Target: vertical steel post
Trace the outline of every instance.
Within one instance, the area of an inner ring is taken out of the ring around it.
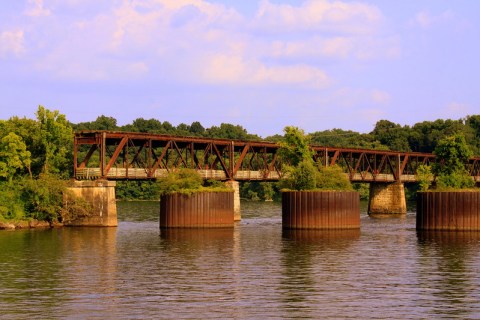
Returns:
[[[77,142],[77,137],[78,136],[74,135],[74,150],[73,159],[74,165],[73,176],[75,180],[77,176],[78,158],[78,154],[77,147],[78,149]]]
[[[101,134],[101,138],[100,145],[101,143],[100,152],[100,156],[101,174],[102,178],[106,178],[106,174],[105,170],[106,166],[106,132],[102,132]]]

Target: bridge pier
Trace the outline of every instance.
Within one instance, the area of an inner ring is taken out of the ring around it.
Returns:
[[[226,185],[234,190],[234,221],[240,221],[241,219],[240,197],[240,191],[239,182],[237,181],[232,180],[224,182]]]
[[[393,183],[370,183],[370,192],[368,210],[368,214],[407,214],[406,204],[404,184],[400,182],[395,182]]]
[[[64,207],[71,212],[64,223],[67,226],[88,226],[111,227],[118,225],[117,218],[117,211],[115,195],[115,191],[116,181],[97,180],[95,181],[74,181],[72,186],[68,188],[67,193],[64,194]],[[77,209],[73,208],[69,208],[69,201],[71,197],[78,198],[86,202],[86,206]]]

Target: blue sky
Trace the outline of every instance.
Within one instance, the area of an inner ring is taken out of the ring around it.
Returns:
[[[93,121],[100,115],[113,116],[121,126],[139,118],[154,118],[174,124],[200,122],[207,127],[225,122],[244,126],[250,132],[266,136],[278,133],[287,125],[298,126],[309,132],[338,128],[370,133],[378,119],[386,119],[403,125],[442,118],[460,119],[467,115],[480,113],[479,75],[480,71],[480,1],[470,0],[335,1],[323,0],[288,1],[284,0],[129,0],[6,0],[0,3],[0,119],[7,119],[13,115],[33,117],[39,104],[63,112],[71,122]]]

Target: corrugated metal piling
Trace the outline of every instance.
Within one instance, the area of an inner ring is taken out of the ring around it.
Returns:
[[[444,192],[419,192],[417,195],[417,209],[416,226],[417,230],[439,230],[462,231],[480,231],[480,191],[448,191]]]
[[[282,225],[284,229],[354,229],[360,227],[360,204],[358,192],[344,191],[290,191],[282,193]]]
[[[233,192],[201,192],[188,195],[177,193],[162,196],[160,203],[160,228],[209,228],[230,227],[234,227],[234,196]]]

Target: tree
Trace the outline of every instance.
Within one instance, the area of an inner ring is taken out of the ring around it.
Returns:
[[[66,178],[71,176],[73,151],[73,131],[64,114],[60,114],[58,110],[51,111],[41,106],[39,106],[36,116],[39,123],[39,141],[42,152],[43,160],[43,173],[51,173],[60,174]]]
[[[433,168],[434,172],[437,176],[437,185],[440,189],[451,188],[459,189],[472,187],[474,183],[465,166],[470,157],[472,157],[473,153],[468,146],[463,135],[459,134],[456,134],[440,140],[434,152],[437,158],[437,160]]]
[[[390,149],[387,146],[383,145],[371,134],[363,134],[353,131],[349,130],[337,129],[335,129],[316,132],[309,134],[310,139],[312,144],[333,147],[356,148],[374,149],[381,150],[386,150]]]
[[[19,170],[26,169],[31,173],[30,169],[31,161],[31,155],[29,151],[27,151],[26,146],[21,137],[12,132],[11,132],[0,140],[0,177],[4,177],[11,183],[15,175]]]
[[[110,131],[118,129],[117,125],[117,121],[115,118],[102,115],[100,115],[95,121],[89,122],[85,122],[79,123],[73,126],[75,130],[110,130]]]
[[[221,123],[220,127],[214,126],[206,130],[205,135],[212,138],[232,139],[239,140],[260,140],[260,138],[256,135],[249,134],[246,129],[239,125],[235,125],[226,123]]]
[[[200,122],[196,121],[191,123],[189,131],[195,135],[203,135],[205,131],[205,129],[201,124]]]
[[[313,164],[313,152],[309,146],[310,139],[305,134],[303,130],[293,126],[288,126],[284,128],[284,133],[285,133],[283,141],[280,141],[280,146],[279,153],[282,158],[289,164],[294,167],[298,166],[301,162],[306,161],[311,161]]]
[[[403,127],[390,121],[386,120],[381,120],[376,123],[374,130],[371,133],[380,143],[387,146],[390,150],[401,151],[411,151],[409,144],[408,137],[409,127]]]
[[[420,191],[426,191],[430,188],[433,178],[433,174],[430,166],[421,164],[423,165],[419,165],[416,171],[416,178],[419,183]]]

